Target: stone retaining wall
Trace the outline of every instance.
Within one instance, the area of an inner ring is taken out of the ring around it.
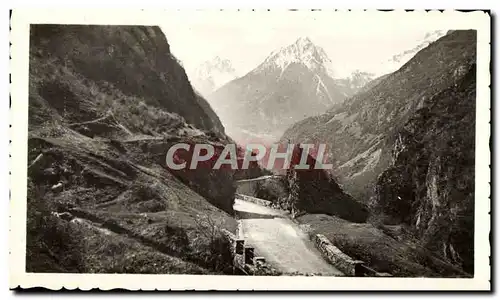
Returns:
[[[268,176],[263,176],[256,178],[248,179],[244,179],[236,181],[237,193],[249,195],[254,196],[256,196],[259,189],[259,186],[266,182],[270,182],[274,181],[279,182],[282,176],[276,175],[266,175]]]
[[[254,203],[260,205],[268,207],[270,207],[272,206],[272,202],[267,200],[265,200],[242,194],[238,194],[237,192],[236,197],[237,198],[246,201]]]
[[[316,234],[314,240],[316,246],[325,258],[333,265],[339,270],[348,276],[358,276],[381,277],[388,277],[393,275],[386,273],[380,273],[372,269],[365,265],[363,261],[357,260],[354,259],[344,253],[329,241],[324,235],[320,234]]]
[[[324,235],[320,234],[316,234],[314,242],[316,246],[327,260],[339,270],[348,276],[360,276],[356,272],[363,263],[362,261],[352,259],[352,258],[345,254],[339,249],[330,242]]]

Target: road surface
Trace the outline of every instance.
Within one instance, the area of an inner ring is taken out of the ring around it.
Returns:
[[[234,209],[244,217],[239,220],[241,231],[239,234],[245,239],[245,244],[254,247],[256,256],[263,256],[270,265],[283,272],[298,272],[304,274],[316,274],[336,276],[343,276],[343,274],[332,265],[325,260],[309,239],[306,234],[301,231],[297,224],[290,220],[285,212],[273,209],[238,199],[235,199]]]

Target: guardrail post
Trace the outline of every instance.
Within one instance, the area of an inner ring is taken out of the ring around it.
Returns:
[[[244,251],[245,251],[244,255],[245,259],[245,264],[253,265],[254,259],[254,248],[250,247],[245,247]]]
[[[259,267],[263,265],[265,265],[266,261],[264,257],[255,257],[255,264],[258,268]]]
[[[235,241],[235,253],[240,255],[244,254],[244,240],[240,239],[239,239]]]

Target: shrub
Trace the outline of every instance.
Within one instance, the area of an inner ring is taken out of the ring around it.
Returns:
[[[261,181],[257,181],[256,186],[255,193],[255,197],[271,201],[274,203],[278,203],[280,199],[287,198],[288,195],[286,177],[280,177],[276,179],[274,178],[270,179]]]
[[[196,232],[198,233],[198,237],[193,240],[192,247],[194,251],[193,254],[201,260],[201,264],[217,272],[228,273],[232,272],[232,259],[231,246],[229,240],[221,233],[222,226],[221,222],[215,221],[211,216],[207,215],[203,216],[199,215],[196,219]]]
[[[49,196],[45,191],[44,186],[35,186],[29,178],[28,189],[27,224],[26,272],[84,272],[84,266],[81,257],[79,241],[81,240],[80,233],[76,231],[72,228],[70,223],[51,215],[51,203],[47,201]]]

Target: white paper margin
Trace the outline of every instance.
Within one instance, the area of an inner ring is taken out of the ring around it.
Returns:
[[[25,273],[27,158],[28,107],[29,25],[40,23],[63,24],[138,25],[160,25],[163,18],[203,17],[210,18],[215,22],[225,17],[240,17],[258,14],[268,17],[271,13],[273,18],[287,18],[288,10],[225,11],[213,10],[176,10],[88,9],[18,9],[13,11],[11,23],[11,63],[10,68],[12,83],[10,87],[12,102],[10,117],[11,158],[10,163],[11,176],[10,181],[11,194],[10,205],[9,258],[10,268],[9,284],[11,288],[43,287],[55,290],[62,288],[88,290],[94,288],[105,290],[118,288],[133,290],[355,290],[490,290],[490,268],[489,259],[491,247],[489,241],[490,225],[490,157],[489,140],[491,131],[490,123],[490,16],[484,12],[433,11],[429,12],[421,11],[406,12],[402,11],[383,12],[374,10],[361,11],[331,10],[316,11],[300,10],[292,13],[307,16],[313,14],[332,14],[332,18],[343,18],[352,22],[357,19],[372,20],[373,26],[383,26],[384,22],[396,25],[411,19],[413,26],[430,22],[455,29],[477,29],[477,87],[476,122],[475,227],[475,277],[469,279],[397,278],[270,276],[156,275],[116,274],[63,274]]]

